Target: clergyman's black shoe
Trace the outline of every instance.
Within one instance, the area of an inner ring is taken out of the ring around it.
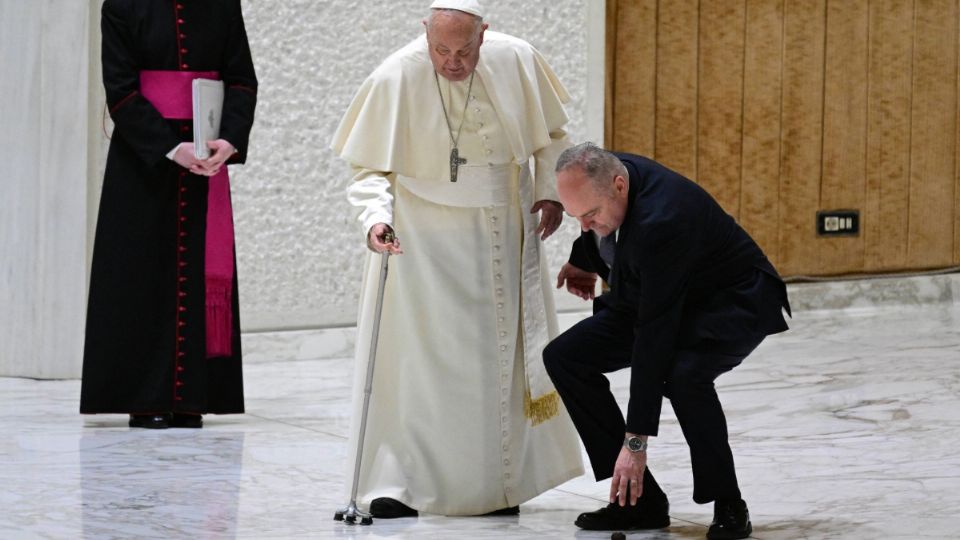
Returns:
[[[710,540],[734,540],[746,538],[753,532],[746,503],[741,498],[732,500],[716,500],[714,506],[714,518],[706,536]]]
[[[203,426],[202,416],[198,414],[193,414],[173,413],[172,417],[169,423],[169,427],[180,428],[202,428]]]
[[[418,517],[418,511],[397,500],[390,498],[382,497],[376,498],[371,502],[370,509],[370,513],[374,518],[387,519],[410,517]]]
[[[166,413],[162,413],[158,414],[131,414],[128,425],[132,428],[163,429],[169,428],[170,414]]]
[[[641,499],[636,506],[628,506],[620,507],[618,501],[596,511],[582,514],[576,519],[575,524],[579,528],[587,530],[629,530],[656,529],[669,527],[670,523],[669,512],[669,504],[665,499],[657,502],[645,501]]]

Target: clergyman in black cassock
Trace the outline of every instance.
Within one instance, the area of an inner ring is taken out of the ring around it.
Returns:
[[[103,77],[108,109],[115,126],[110,143],[100,203],[92,264],[84,354],[80,413],[130,413],[132,426],[163,427],[183,419],[183,427],[199,427],[200,414],[244,412],[236,270],[228,187],[223,176],[227,234],[214,243],[208,241],[208,184],[213,193],[213,169],[195,174],[174,161],[174,150],[193,140],[192,119],[172,116],[165,111],[167,97],[189,100],[190,78],[220,78],[225,84],[220,134],[231,163],[244,163],[256,105],[257,83],[239,0],[105,0],[101,13]],[[217,328],[225,337],[217,349],[208,348],[208,320],[211,316],[209,269],[210,253],[218,253],[228,266]],[[154,81],[182,83],[187,95],[167,96],[162,84],[148,96],[146,75]]]
[[[668,397],[690,449],[694,482],[693,499],[698,503],[714,502],[714,521],[707,538],[743,538],[750,534],[749,516],[739,488],[724,415],[714,387],[715,378],[739,365],[767,336],[787,329],[782,310],[790,311],[784,283],[762,251],[744,230],[698,185],[652,160],[636,155],[610,153],[586,142],[565,151],[557,163],[559,195],[567,213],[577,218],[583,231],[557,281],[582,298],[592,298],[597,275],[609,283],[609,291],[594,299],[594,314],[556,338],[544,351],[545,365],[585,444],[597,481],[612,477],[610,506],[578,517],[577,526],[589,529],[659,528],[669,525],[667,498],[646,466],[646,443],[657,434],[663,397]],[[625,420],[603,374],[625,368],[631,369],[630,396]],[[614,239],[613,261],[604,263],[603,246]]]

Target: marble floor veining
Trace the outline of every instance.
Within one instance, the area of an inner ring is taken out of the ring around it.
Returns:
[[[123,416],[81,417],[78,413],[79,382],[0,378],[0,538],[337,538],[496,538],[501,539],[552,538],[607,539],[611,534],[579,531],[571,524],[578,513],[601,506],[608,486],[583,475],[521,506],[520,516],[476,518],[423,516],[418,519],[378,520],[370,527],[349,526],[332,520],[334,510],[343,505],[351,359],[347,358],[304,358],[276,336],[245,335],[253,359],[244,366],[248,414],[207,418],[204,430],[130,430]],[[800,311],[790,332],[769,338],[742,366],[717,381],[728,418],[741,486],[751,510],[755,539],[960,538],[960,303]],[[712,509],[692,503],[688,452],[670,408],[665,406],[662,433],[651,443],[650,462],[671,499],[672,527],[662,531],[627,534],[630,539],[703,539]],[[626,398],[627,373],[611,377],[616,395]],[[580,315],[565,315],[566,326]]]

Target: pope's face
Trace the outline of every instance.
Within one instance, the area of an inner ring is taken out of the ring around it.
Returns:
[[[423,23],[427,26],[427,37],[429,54],[435,70],[438,74],[451,81],[461,81],[467,79],[475,69],[479,60],[480,49],[487,24],[476,25],[476,18],[469,14],[456,11],[444,11],[433,14],[432,24]]]
[[[567,213],[578,220],[583,231],[591,230],[602,237],[607,236],[617,230],[623,222],[627,208],[629,184],[624,177],[617,175],[608,186],[598,186],[586,176],[580,168],[573,167],[557,173],[557,188],[560,201]]]

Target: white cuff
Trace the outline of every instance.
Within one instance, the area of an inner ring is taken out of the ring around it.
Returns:
[[[372,226],[378,223],[383,223],[392,226],[393,204],[392,184],[389,179],[389,173],[382,172],[366,169],[354,168],[355,175],[347,189],[347,198],[351,205],[363,208],[359,217],[365,238]]]

